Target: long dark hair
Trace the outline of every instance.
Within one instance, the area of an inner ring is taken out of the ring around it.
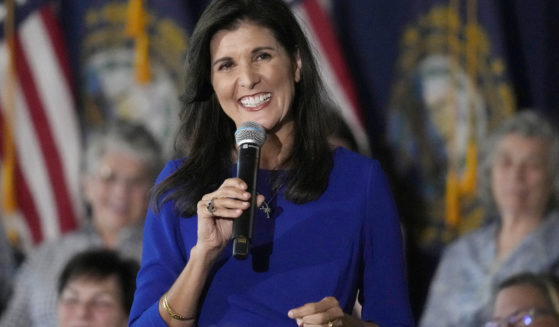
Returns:
[[[291,110],[294,118],[295,132],[293,150],[284,166],[289,168],[288,173],[277,178],[272,183],[272,187],[278,189],[285,184],[285,198],[295,203],[303,203],[317,199],[327,187],[329,174],[332,168],[332,157],[327,142],[327,120],[325,112],[327,99],[309,43],[291,10],[282,0],[214,0],[203,12],[191,36],[186,61],[186,77],[181,116],[182,124],[179,136],[186,150],[186,158],[175,172],[155,187],[152,193],[152,204],[157,211],[164,201],[174,200],[176,212],[183,216],[188,217],[195,214],[197,202],[204,194],[214,191],[230,174],[233,153],[235,145],[234,140],[235,124],[222,110],[214,92],[211,82],[210,51],[210,42],[215,33],[223,29],[233,30],[242,22],[249,22],[269,29],[291,56],[292,63],[298,53],[302,63],[300,82],[295,85],[295,95]]]

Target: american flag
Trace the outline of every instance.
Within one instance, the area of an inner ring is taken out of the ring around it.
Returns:
[[[6,6],[10,1],[17,3],[15,30],[15,59],[11,62],[3,28],[0,35],[0,144],[6,144],[8,126],[12,127],[15,150],[15,166],[10,174],[15,178],[12,187],[3,187],[3,197],[15,195],[16,215],[8,208],[4,207],[1,214],[9,229],[16,230],[28,244],[35,245],[43,241],[56,238],[65,232],[74,229],[83,215],[83,206],[79,186],[80,132],[71,81],[71,75],[63,38],[51,0],[7,0],[0,4],[0,18],[3,27],[9,14]],[[312,0],[290,1],[293,10],[303,26],[316,52],[319,66],[328,90],[353,134],[362,153],[369,154],[370,150],[362,113],[357,98],[356,91],[326,7],[326,1]],[[3,145],[0,155],[4,173],[0,178],[6,181],[6,151]],[[14,68],[14,78],[8,78],[10,66]],[[11,92],[8,84],[14,85]],[[14,98],[13,104],[7,99]]]
[[[13,183],[5,183],[2,190],[3,204],[2,213],[3,221],[12,231],[16,231],[28,247],[49,239],[53,239],[65,232],[75,228],[83,210],[79,187],[80,137],[77,114],[70,81],[71,76],[63,38],[56,15],[51,3],[46,0],[26,0],[21,1],[7,0],[0,4],[0,18],[3,27],[0,36],[0,140],[3,145],[0,157],[3,166],[2,181],[9,181],[13,176]],[[4,159],[9,158],[10,129],[12,130],[15,159],[13,167]],[[13,42],[9,42],[10,19],[15,17],[13,31]],[[9,9],[10,2],[15,5],[15,16]],[[10,56],[10,48],[14,55]]]
[[[312,0],[296,0],[288,2],[303,28],[314,50],[320,70],[330,96],[337,106],[343,118],[352,132],[361,153],[370,155],[370,148],[362,111],[358,101],[356,88],[344,56],[328,11],[328,1]]]

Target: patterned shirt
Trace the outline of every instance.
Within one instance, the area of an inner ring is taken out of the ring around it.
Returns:
[[[30,254],[17,273],[14,288],[14,292],[0,323],[0,327],[30,327],[34,326],[49,327],[58,327],[57,315],[58,279],[65,265],[72,256],[83,250],[103,246],[100,236],[93,227],[89,225],[77,231],[69,233],[56,240],[44,244]],[[121,232],[118,250],[123,256],[133,258],[140,262],[143,223],[129,227]]]
[[[456,241],[447,248],[444,253],[431,286],[423,315],[419,327],[481,327],[490,315],[493,290],[503,280],[518,273],[527,271],[536,272],[543,272],[548,271],[559,272],[559,212],[554,211],[531,233],[500,263],[496,263],[496,240],[499,222],[494,222]]]

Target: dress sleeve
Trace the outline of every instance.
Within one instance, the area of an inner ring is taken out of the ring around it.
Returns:
[[[414,326],[414,322],[409,302],[402,243],[402,232],[396,207],[386,177],[379,164],[376,162],[369,171],[367,193],[367,209],[364,232],[363,268],[363,284],[360,296],[362,303],[362,320],[371,321],[383,327]]]
[[[146,217],[143,236],[143,250],[140,270],[137,276],[137,286],[130,314],[129,326],[166,326],[158,312],[158,302],[163,293],[169,289],[184,267],[187,260],[187,255],[180,231],[179,217],[174,215],[173,204],[167,201],[156,215],[150,207]],[[157,180],[160,181],[175,169],[174,164],[168,163]]]

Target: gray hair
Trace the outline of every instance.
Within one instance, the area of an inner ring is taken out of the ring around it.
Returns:
[[[559,136],[556,130],[549,120],[532,110],[522,110],[506,120],[493,132],[483,147],[481,159],[478,174],[479,196],[491,213],[495,213],[496,207],[491,188],[491,171],[495,158],[496,149],[501,140],[506,136],[512,134],[520,135],[525,137],[536,138],[548,142],[549,146],[548,167],[551,178],[551,194],[548,209],[555,207],[559,196],[559,175],[555,169],[559,163]]]
[[[151,132],[149,132],[145,126],[139,123],[121,119],[118,119],[111,122],[103,128],[94,131],[89,135],[83,163],[83,171],[86,175],[94,173],[98,166],[100,160],[107,151],[117,151],[133,157],[137,159],[144,164],[148,169],[149,178],[154,180],[162,166],[162,151],[160,145]]]

